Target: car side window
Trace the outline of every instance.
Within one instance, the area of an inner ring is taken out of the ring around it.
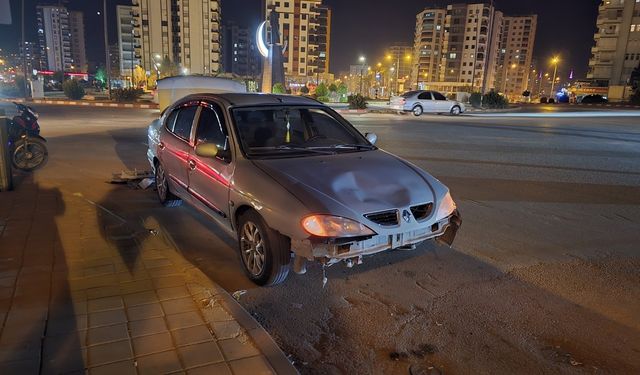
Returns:
[[[179,109],[175,109],[169,114],[166,120],[165,124],[168,130],[172,131],[173,132],[175,121],[179,112]]]
[[[224,150],[228,149],[227,144],[227,133],[222,114],[220,110],[214,106],[210,107],[202,107],[199,118],[196,133],[196,144],[207,143],[214,143],[220,150]]]
[[[431,93],[429,92],[424,92],[420,94],[419,93],[418,99],[421,100],[432,100]]]
[[[175,124],[172,130],[174,134],[181,138],[185,140],[190,140],[191,131],[196,112],[197,112],[198,106],[188,106],[180,109],[176,119]]]
[[[438,92],[433,92],[434,99],[440,101],[445,101],[447,100],[445,96]]]

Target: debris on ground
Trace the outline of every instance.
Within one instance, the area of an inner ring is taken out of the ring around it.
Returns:
[[[423,343],[416,349],[410,351],[412,355],[416,357],[421,359],[428,355],[436,353],[438,350],[436,346],[427,343]]]
[[[202,308],[206,309],[207,308],[213,308],[217,303],[217,301],[214,295],[211,291],[207,290],[205,292],[205,296],[204,298],[200,300]]]
[[[158,235],[158,230],[156,229],[148,229],[149,234],[153,235],[154,236]]]
[[[408,359],[409,355],[405,352],[396,352],[394,351],[389,354],[390,359],[396,361],[404,360]]]
[[[235,300],[240,301],[240,297],[248,292],[245,290],[239,290],[232,293],[232,296]]]
[[[112,173],[112,177],[110,181],[111,184],[126,184],[133,188],[140,188],[145,189],[151,185],[151,183],[145,187],[141,187],[141,181],[149,179],[153,182],[153,178],[154,176],[152,172],[147,170],[143,171],[139,171],[135,168],[133,171],[129,170],[124,170],[120,172],[116,172]]]
[[[155,183],[155,180],[152,178],[144,178],[138,185],[139,188],[143,190],[147,189],[149,187]]]
[[[291,306],[296,309],[302,309],[303,305],[304,304],[296,303],[292,303]]]

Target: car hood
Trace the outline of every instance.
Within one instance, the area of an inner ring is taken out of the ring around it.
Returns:
[[[382,211],[394,208],[403,208],[417,204],[434,202],[434,194],[433,184],[440,183],[425,173],[420,175],[415,168],[395,156],[380,150],[296,158],[256,160],[255,164],[280,183],[310,209],[316,211],[325,210],[329,213],[338,214],[345,209],[356,215]],[[342,206],[340,210],[336,205]]]

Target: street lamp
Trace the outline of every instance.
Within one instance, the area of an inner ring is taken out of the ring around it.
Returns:
[[[555,56],[551,61],[554,66],[554,70],[553,77],[551,85],[551,90],[550,95],[554,95],[554,87],[556,79],[557,73],[558,64],[560,60],[559,61],[559,57]]]
[[[360,88],[359,90],[361,96],[363,93],[363,73],[366,61],[366,57],[364,56],[360,56],[359,58],[359,62],[362,64],[360,68]]]

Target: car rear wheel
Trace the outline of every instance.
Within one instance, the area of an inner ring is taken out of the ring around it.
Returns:
[[[414,116],[416,116],[417,117],[422,115],[423,113],[423,108],[419,105],[415,107],[414,107],[412,112]]]
[[[250,279],[258,285],[265,286],[270,286],[280,284],[287,278],[290,267],[289,265],[291,257],[290,252],[290,240],[276,231],[268,227],[260,215],[254,211],[248,211],[240,216],[238,228],[238,241],[241,261],[245,272]]]
[[[162,165],[158,162],[155,169],[155,181],[157,194],[160,202],[166,207],[176,207],[182,205],[182,200],[177,197],[171,192],[169,188],[167,176],[165,171]]]
[[[461,114],[461,108],[457,105],[453,107],[450,112],[452,114],[450,115],[456,116]]]

